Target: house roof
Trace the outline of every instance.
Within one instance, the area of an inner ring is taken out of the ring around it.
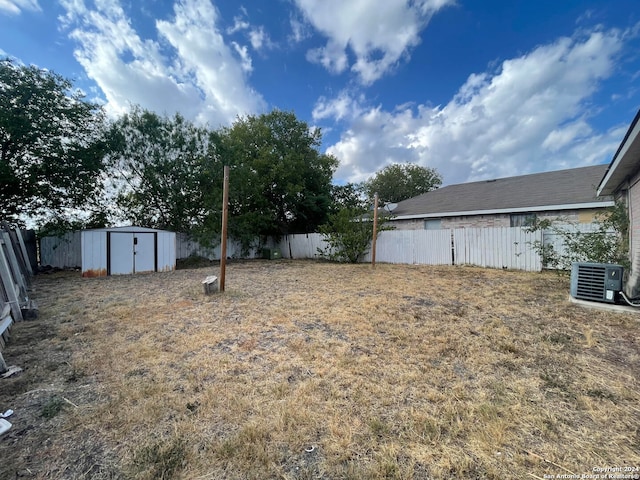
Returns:
[[[630,177],[640,168],[640,109],[633,120],[597,189],[598,195],[611,195]]]
[[[596,197],[596,187],[607,170],[607,164],[586,167],[475,182],[451,185],[399,202],[393,213],[395,219],[422,218],[485,214],[510,213],[606,207],[613,205],[611,198]]]

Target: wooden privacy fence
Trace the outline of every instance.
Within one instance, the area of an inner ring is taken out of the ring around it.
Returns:
[[[466,264],[492,268],[501,268],[531,271],[542,271],[542,264],[540,256],[532,247],[535,241],[542,242],[542,232],[528,232],[524,229],[519,227],[503,227],[501,228],[469,228],[452,230],[454,249],[454,264],[459,265]]]
[[[194,255],[210,259],[220,259],[221,246],[219,245],[213,248],[204,247],[187,235],[182,233],[176,233],[176,259],[184,259]],[[248,252],[244,252],[241,244],[237,241],[229,240],[227,244],[227,258],[259,258],[262,252],[256,247],[250,248]],[[273,247],[273,242],[269,240],[264,247]],[[256,244],[260,243],[256,238]]]
[[[545,247],[552,247],[559,257],[568,253],[565,243],[564,235],[559,232],[564,232],[569,235],[594,234],[601,231],[600,225],[590,224],[562,224],[560,225],[555,225],[555,229],[545,230],[543,234],[543,242]],[[607,234],[616,236],[617,234],[615,230],[610,230],[605,232]],[[547,265],[545,268],[553,269],[554,268],[562,268]]]
[[[0,373],[4,373],[7,369],[2,353],[10,334],[10,329],[15,321],[22,321],[26,316],[33,315],[37,309],[34,303],[29,297],[33,272],[27,247],[24,241],[23,233],[20,229],[15,229],[3,222],[0,228]]]
[[[76,231],[72,232],[67,232],[60,236],[54,236],[44,237],[40,239],[40,251],[41,265],[47,265],[59,268],[80,268],[82,265],[81,237],[81,231]]]
[[[427,230],[398,230],[381,232],[377,241],[376,258],[378,262],[402,264],[449,265],[475,265],[485,267],[514,269],[530,271],[542,271],[541,258],[532,246],[537,241],[542,241],[542,231],[531,233],[520,227],[497,228],[478,228]],[[320,234],[287,235],[278,243],[284,258],[318,258],[318,248],[322,250],[328,246]],[[370,253],[362,260],[366,262],[370,261]]]
[[[522,227],[498,227],[431,230],[397,230],[380,232],[377,242],[377,261],[389,263],[437,265],[476,265],[484,267],[539,271],[543,268],[540,257],[532,246],[535,242],[552,245],[557,252],[564,251],[563,237],[551,230],[528,232]],[[60,237],[47,237],[40,240],[41,264],[62,268],[81,267],[81,251],[80,232],[72,232]],[[279,248],[284,258],[303,259],[318,258],[318,249],[324,250],[327,246],[319,233],[285,235],[277,243],[271,239],[261,246]],[[195,255],[213,259],[220,259],[220,247],[206,249],[186,235],[178,233],[176,237],[176,259],[182,259]],[[255,248],[243,253],[240,243],[229,241],[227,252],[230,258],[252,258],[261,257],[261,249]],[[567,226],[562,224],[561,228],[571,228],[584,233],[593,232],[598,227],[590,225]],[[362,261],[371,261],[368,254]]]

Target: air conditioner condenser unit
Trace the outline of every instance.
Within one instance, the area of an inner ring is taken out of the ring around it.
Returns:
[[[577,299],[611,303],[616,303],[618,297],[623,288],[622,280],[624,269],[621,265],[594,263],[573,263],[572,266],[570,291],[571,296]]]

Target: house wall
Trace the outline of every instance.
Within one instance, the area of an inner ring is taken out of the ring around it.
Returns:
[[[443,217],[441,227],[445,229],[468,228],[481,228],[510,227],[510,214],[495,214],[491,215],[483,215],[461,216]],[[591,223],[595,220],[598,212],[602,211],[602,209],[582,209],[580,210],[571,210],[540,212],[536,212],[537,217],[541,219],[560,220],[564,223],[580,223],[584,224]],[[424,219],[409,219],[407,220],[395,220],[390,223],[399,230],[419,230],[424,229]],[[640,205],[638,211],[640,214]]]
[[[630,224],[629,227],[629,258],[631,265],[629,275],[625,284],[625,293],[632,298],[640,296],[640,169],[628,183],[628,190],[623,190],[619,192],[618,197],[626,201],[627,205]]]

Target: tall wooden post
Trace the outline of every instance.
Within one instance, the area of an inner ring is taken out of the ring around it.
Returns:
[[[376,192],[374,195],[373,224],[373,230],[372,249],[372,253],[371,257],[372,261],[372,268],[375,268],[376,256],[376,247],[377,233],[378,211],[378,195]]]
[[[220,292],[224,292],[225,286],[226,261],[227,251],[227,232],[228,210],[228,199],[229,177],[229,166],[224,166],[223,194],[222,211],[221,255],[220,262],[220,271],[219,288]]]

